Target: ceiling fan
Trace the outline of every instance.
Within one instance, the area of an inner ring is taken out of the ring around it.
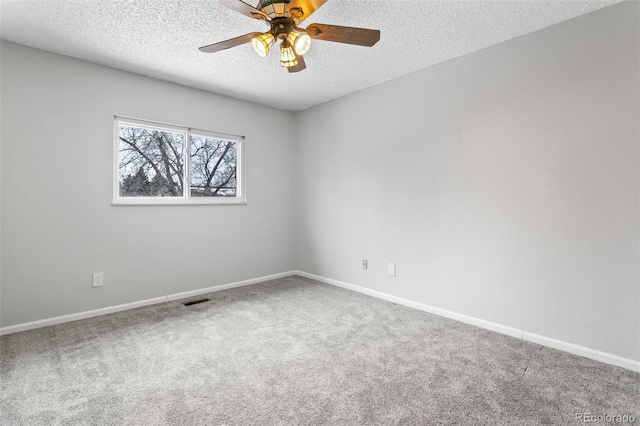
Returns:
[[[270,26],[270,30],[264,33],[254,32],[231,39],[201,47],[200,52],[213,53],[246,43],[251,42],[256,53],[265,58],[277,40],[281,40],[280,48],[281,66],[286,68],[290,73],[303,71],[306,67],[303,55],[309,50],[312,39],[336,42],[371,47],[380,40],[380,31],[368,29],[322,24],[311,24],[305,29],[297,26],[328,0],[260,0],[255,8],[241,0],[219,0],[220,4],[255,19],[263,21]]]

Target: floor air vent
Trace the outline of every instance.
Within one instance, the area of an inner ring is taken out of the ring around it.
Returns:
[[[187,302],[183,303],[184,306],[189,306],[206,302],[210,300],[211,299],[205,298],[204,299],[200,299]]]

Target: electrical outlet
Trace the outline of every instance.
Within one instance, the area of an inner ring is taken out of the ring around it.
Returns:
[[[388,263],[388,275],[391,276],[396,276],[396,264],[392,263]]]
[[[97,272],[92,274],[92,286],[95,287],[99,287],[103,286],[104,282],[104,276],[103,272]]]
[[[362,259],[362,264],[361,262],[362,269],[368,269],[368,263],[367,259]]]

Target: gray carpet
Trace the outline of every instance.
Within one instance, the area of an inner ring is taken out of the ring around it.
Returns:
[[[297,276],[205,295],[213,300],[188,307],[178,301],[0,337],[1,425],[361,425],[426,424],[499,425],[575,424],[575,413],[634,415],[640,425],[640,374],[621,369],[352,292]]]

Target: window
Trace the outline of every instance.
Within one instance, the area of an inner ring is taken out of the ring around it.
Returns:
[[[120,117],[115,117],[114,192],[113,204],[241,204],[245,202],[243,183],[243,137],[223,134],[213,132]]]

